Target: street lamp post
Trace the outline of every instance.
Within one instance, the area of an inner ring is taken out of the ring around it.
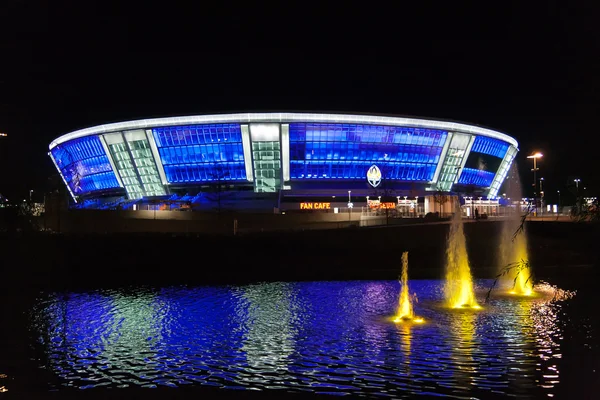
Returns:
[[[576,178],[578,179],[574,179],[574,181],[576,185],[577,195],[579,194],[579,184],[581,180],[582,179]]]
[[[558,196],[558,210],[557,214],[560,214],[561,212],[561,199],[560,190],[557,190]]]
[[[419,196],[415,196],[415,217],[418,217],[419,213],[418,204],[418,200]]]
[[[534,202],[536,209],[535,213],[537,216],[537,197],[536,186],[537,182],[536,177],[536,172],[540,169],[538,168],[537,167],[537,159],[543,157],[543,154],[542,154],[538,152],[536,153],[526,157],[529,159],[533,159],[533,169],[531,170],[533,173],[533,185],[532,183],[533,188]]]
[[[351,201],[351,190],[348,190],[348,207],[349,219],[349,223],[351,220],[351,214],[353,205]]]
[[[541,177],[539,181],[540,195],[540,213],[543,214],[544,210],[544,196],[543,185],[544,177]]]
[[[582,205],[579,194],[579,184],[581,180],[582,179],[576,178],[574,181],[576,185],[576,198],[577,196],[576,202],[577,212],[581,211],[581,205]]]

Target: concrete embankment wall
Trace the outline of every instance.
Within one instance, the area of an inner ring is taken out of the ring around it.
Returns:
[[[403,251],[409,251],[410,277],[415,278],[443,278],[448,224],[439,223],[392,227],[270,232],[234,235],[126,233],[114,234],[40,234],[5,236],[0,242],[0,251],[3,256],[3,286],[19,286],[44,287],[53,285],[74,287],[137,284],[177,284],[226,283],[273,280],[306,280],[397,279],[400,268],[400,258]],[[598,263],[596,244],[599,226],[558,223],[528,223],[528,229],[531,263],[538,268]],[[497,262],[501,222],[473,222],[464,224],[470,260],[475,276],[493,278],[499,266]]]
[[[172,211],[133,211],[72,210],[56,214],[49,214],[37,220],[38,227],[62,233],[122,233],[147,232],[164,233],[210,233],[229,234],[234,232],[234,220],[237,220],[237,232],[257,232],[269,230],[304,229],[332,229],[345,228],[349,226],[369,226],[391,224],[407,224],[421,222],[417,219],[388,219],[384,216],[362,218],[360,212],[346,213],[333,213],[315,212],[278,214],[266,213],[211,213]]]

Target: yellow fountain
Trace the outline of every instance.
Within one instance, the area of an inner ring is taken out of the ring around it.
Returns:
[[[509,293],[518,295],[529,296],[533,295],[533,286],[530,277],[531,273],[530,268],[523,264],[528,260],[527,243],[527,238],[524,231],[515,237],[513,243],[507,245],[506,250],[504,265],[510,264],[515,265],[505,276],[504,279],[507,280],[511,288]],[[510,226],[508,223],[504,226]]]
[[[446,277],[446,283],[444,289],[446,301],[449,307],[454,308],[468,308],[477,309],[481,308],[478,304],[475,297],[473,286],[473,280],[471,274],[468,257],[461,213],[457,209],[452,220],[448,239],[447,254]]]
[[[393,321],[397,323],[410,321],[416,323],[423,323],[424,319],[420,317],[415,317],[413,310],[412,301],[409,291],[408,282],[408,252],[403,252],[402,257],[402,268],[400,284],[401,282],[401,291],[399,300],[399,304],[396,316]]]
[[[503,287],[507,287],[510,294],[525,296],[530,296],[534,294],[532,280],[530,279],[531,271],[527,264],[528,259],[528,248],[526,228],[525,229],[520,201],[516,201],[512,206],[507,208],[509,212],[503,226],[503,230],[501,234],[500,249],[500,265],[502,277]],[[522,186],[520,182],[518,174],[510,173],[511,178],[507,182],[507,186],[508,199],[522,199]],[[511,168],[516,169],[515,164]],[[510,266],[510,269],[504,270]]]

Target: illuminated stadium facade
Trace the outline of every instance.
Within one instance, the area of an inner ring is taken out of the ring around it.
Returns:
[[[366,204],[368,196],[382,196],[400,200],[407,196],[424,198],[435,193],[474,193],[479,196],[495,198],[518,150],[518,142],[508,135],[489,129],[457,122],[387,116],[307,113],[242,113],[149,119],[95,126],[63,135],[50,143],[50,155],[78,207],[101,208],[101,204],[128,205],[183,200],[193,209],[214,201],[216,195],[237,209],[253,208],[249,204],[268,204],[277,209],[299,209],[310,202],[316,208],[320,202],[337,198],[346,203]]]

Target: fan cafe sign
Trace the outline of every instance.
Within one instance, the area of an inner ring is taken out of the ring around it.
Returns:
[[[382,175],[380,170],[377,166],[377,165],[374,164],[368,169],[367,174],[367,180],[370,185],[375,188],[376,187],[380,184],[382,179]]]

